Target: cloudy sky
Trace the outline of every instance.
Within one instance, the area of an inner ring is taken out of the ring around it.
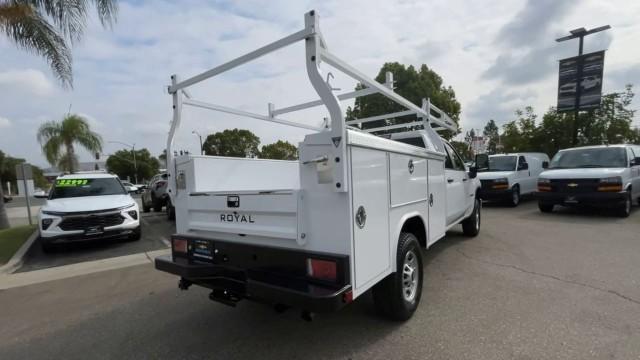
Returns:
[[[640,2],[628,0],[614,1],[513,0],[453,1],[449,0],[349,1],[278,1],[153,1],[121,1],[118,22],[112,30],[104,30],[95,19],[91,20],[82,42],[74,46],[74,90],[62,90],[43,59],[18,50],[5,38],[0,35],[0,150],[43,167],[47,165],[36,141],[36,130],[43,121],[61,119],[69,110],[86,116],[106,141],[118,141],[148,148],[157,155],[165,146],[171,112],[171,99],[165,90],[172,73],[186,78],[303,28],[303,12],[316,8],[321,17],[321,28],[331,52],[373,77],[384,62],[393,61],[415,65],[426,64],[442,76],[446,84],[453,87],[462,106],[461,124],[463,131],[482,127],[491,117],[501,124],[510,120],[515,109],[531,104],[539,114],[556,103],[557,59],[575,55],[578,41],[556,43],[554,39],[566,34],[570,29],[611,24],[612,30],[589,36],[585,42],[585,52],[606,49],[604,92],[621,90],[625,83],[640,84],[640,22]],[[198,99],[266,114],[268,101],[279,107],[315,99],[315,95],[306,78],[302,44],[297,44],[193,88],[191,93]],[[198,141],[192,130],[205,134],[235,127],[250,129],[260,136],[263,144],[285,139],[297,143],[307,131],[195,109],[188,109],[177,140],[177,147],[197,153]],[[324,115],[323,108],[293,114],[286,118],[309,124],[320,124]],[[337,74],[332,86],[348,91],[354,87],[356,81]],[[122,145],[106,142],[104,154],[121,149]],[[90,154],[81,153],[81,160],[90,160]]]

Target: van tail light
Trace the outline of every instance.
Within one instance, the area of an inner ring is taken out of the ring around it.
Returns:
[[[160,188],[166,184],[166,181],[158,181],[156,184],[155,189],[156,187],[156,190]]]
[[[337,265],[335,261],[309,258],[307,260],[307,275],[312,278],[320,280],[333,281],[334,283],[337,279]]]
[[[174,253],[185,253],[185,255],[188,251],[188,240],[184,239],[175,238],[173,239],[172,240],[172,248]]]

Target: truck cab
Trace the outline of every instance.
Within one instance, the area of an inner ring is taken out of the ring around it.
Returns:
[[[203,73],[181,81],[175,74],[168,89],[173,99],[173,119],[167,143],[168,193],[175,208],[176,234],[172,236],[172,254],[155,259],[155,268],[179,277],[179,287],[184,290],[194,285],[211,289],[210,299],[233,306],[244,299],[266,303],[278,309],[293,307],[301,309],[303,314],[339,310],[371,289],[380,313],[395,320],[409,319],[420,303],[424,275],[422,252],[444,237],[447,230],[459,225],[467,236],[477,236],[480,230],[481,206],[475,169],[466,170],[459,155],[437,134],[439,130],[457,131],[457,127],[449,116],[425,98],[419,107],[394,92],[392,74],[387,74],[387,82],[381,85],[330,53],[320,32],[317,13],[310,11],[305,16],[305,29]],[[310,82],[321,99],[281,108],[269,103],[266,115],[192,99],[186,88],[297,41],[305,42],[305,61]],[[194,155],[173,156],[174,136],[181,122],[182,107],[203,108],[261,120],[280,126],[293,126],[309,130],[299,146],[299,160],[291,161]],[[399,112],[346,121],[340,100],[378,93],[406,108]],[[321,61],[364,84],[362,89],[337,95],[320,71]],[[279,115],[323,105],[330,116],[320,127],[283,120]],[[396,116],[416,116],[407,122],[395,121]]]
[[[549,157],[543,153],[509,153],[505,154],[497,154],[489,156],[489,160],[488,167],[479,170],[478,177],[482,183],[481,196],[482,200],[493,200],[504,201],[511,206],[517,206],[520,202],[521,196],[532,194],[536,191],[538,176],[549,163]]]
[[[580,206],[602,207],[612,209],[619,217],[629,217],[633,202],[640,202],[640,145],[621,144],[619,145],[604,145],[579,147],[560,150],[553,158],[548,169],[540,174],[536,195],[540,211],[545,212],[552,212],[556,205],[575,207]]]

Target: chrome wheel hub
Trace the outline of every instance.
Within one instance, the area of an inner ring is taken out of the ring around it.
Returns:
[[[413,302],[415,299],[417,291],[419,279],[419,275],[418,262],[417,257],[413,250],[409,250],[405,255],[402,271],[402,288],[404,299],[408,302]]]

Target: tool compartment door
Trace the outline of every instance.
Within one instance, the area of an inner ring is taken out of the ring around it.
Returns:
[[[386,152],[382,151],[356,147],[351,147],[352,171],[352,212],[354,247],[354,273],[356,290],[364,291],[366,287],[373,285],[389,268],[390,264],[389,245],[389,213],[388,161]]]

